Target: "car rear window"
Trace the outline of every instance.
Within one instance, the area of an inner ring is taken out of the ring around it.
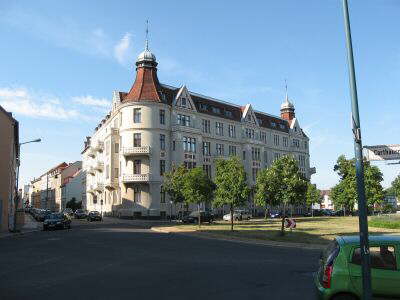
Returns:
[[[395,247],[393,246],[381,245],[383,246],[374,246],[370,247],[370,254],[371,268],[380,269],[393,270],[397,270],[397,265],[395,251]],[[351,262],[358,265],[361,265],[361,255],[360,248],[356,248],[353,253]]]

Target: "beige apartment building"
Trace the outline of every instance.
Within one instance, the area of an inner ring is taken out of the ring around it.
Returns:
[[[14,199],[17,194],[17,171],[19,163],[19,122],[13,118],[11,113],[7,112],[0,105],[0,183],[0,232],[4,231],[13,230],[15,205],[14,204]],[[20,200],[20,205],[22,204]]]
[[[163,174],[171,170],[171,166],[183,164],[189,169],[200,165],[210,177],[215,177],[215,160],[233,155],[239,156],[242,160],[248,175],[248,185],[254,185],[258,171],[271,165],[274,160],[283,155],[292,154],[298,161],[301,172],[309,179],[315,168],[310,168],[309,139],[302,130],[293,105],[287,95],[280,108],[281,114],[277,116],[254,110],[250,104],[242,106],[192,92],[185,85],[179,88],[159,83],[157,75],[157,59],[149,50],[146,43],[146,49],[138,56],[136,64],[136,78],[129,92],[114,91],[111,110],[96,127],[92,136],[87,138],[82,154],[83,168],[86,172],[87,209],[134,217],[161,217],[176,213],[167,196],[162,190]],[[252,200],[248,202],[251,207]]]

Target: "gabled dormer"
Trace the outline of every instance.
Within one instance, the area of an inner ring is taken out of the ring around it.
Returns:
[[[250,104],[247,104],[242,110],[242,117],[241,121],[245,123],[250,124],[255,126],[259,126],[258,121]]]
[[[290,121],[290,128],[292,135],[303,136],[302,130],[296,117]]]
[[[173,106],[176,107],[185,109],[190,110],[197,111],[193,101],[187,88],[184,84],[179,90],[173,102]]]

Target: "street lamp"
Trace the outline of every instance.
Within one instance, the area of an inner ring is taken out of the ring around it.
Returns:
[[[27,144],[30,143],[41,142],[41,139],[39,138],[37,139],[21,143],[18,144],[18,155],[16,181],[16,195],[14,199],[14,206],[15,204],[14,211],[13,230],[15,232],[17,232],[16,226],[17,210],[19,199],[19,177],[20,157],[20,149],[21,145]]]

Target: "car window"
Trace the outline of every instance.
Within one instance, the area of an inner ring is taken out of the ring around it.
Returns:
[[[370,254],[371,268],[380,269],[392,270],[396,270],[397,266],[394,246],[389,246],[383,245],[381,246],[376,246],[370,247]],[[358,265],[361,265],[361,257],[360,248],[356,248],[353,253],[351,262]]]
[[[337,241],[335,239],[334,241],[330,243],[323,253],[323,258],[325,262],[325,264],[329,265],[333,263],[333,262],[337,256],[340,250],[340,247]]]

